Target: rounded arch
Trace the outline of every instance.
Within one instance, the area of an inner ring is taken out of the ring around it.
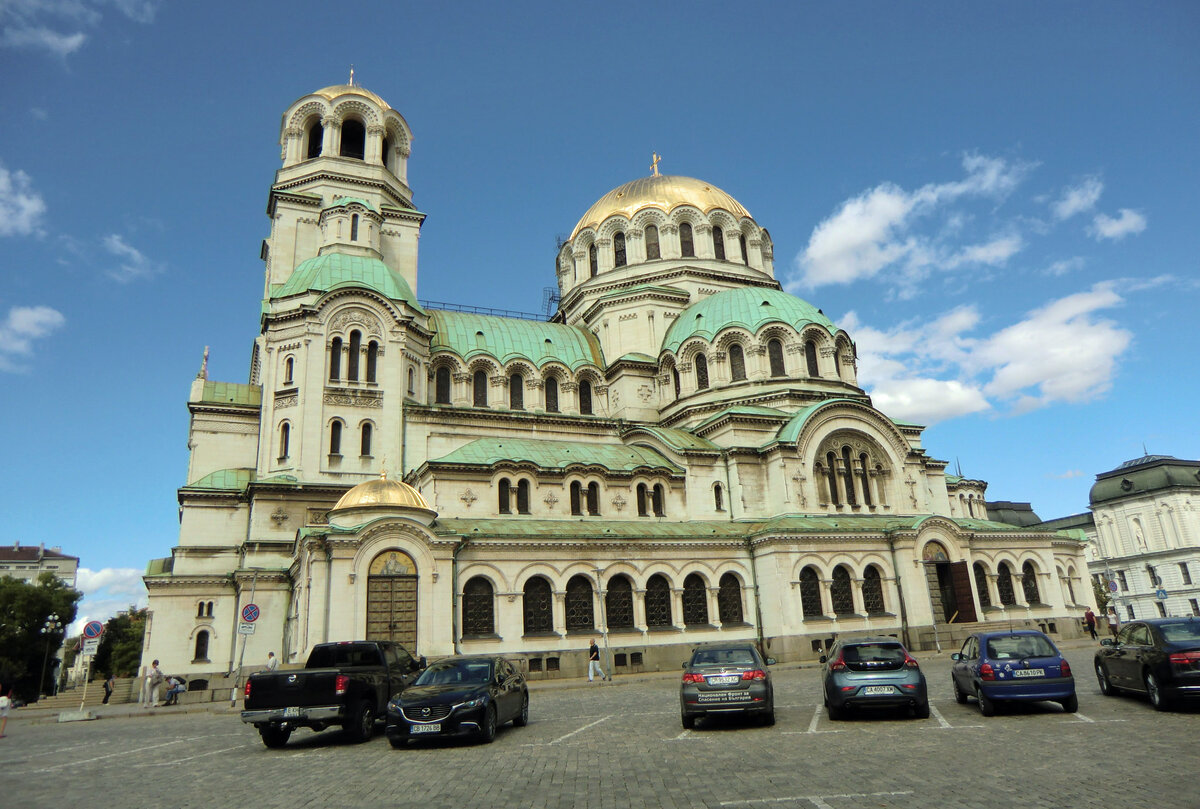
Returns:
[[[550,579],[543,575],[537,574],[527,577],[521,587],[523,620],[523,631],[525,635],[542,635],[554,633],[553,606],[553,587]]]
[[[463,585],[462,602],[463,637],[487,637],[495,634],[495,610],[496,588],[490,579],[482,575],[468,577]]]
[[[685,575],[683,582],[681,602],[684,624],[690,626],[709,624],[708,595],[708,580],[698,572],[694,571]]]
[[[348,121],[357,119],[365,126],[383,124],[378,110],[372,105],[355,98],[348,98],[333,102],[332,114],[342,122],[343,126]]]
[[[802,618],[824,618],[820,586],[821,577],[818,568],[812,564],[806,564],[799,571],[797,579],[801,605]]]
[[[731,570],[727,570],[721,574],[718,580],[718,618],[722,626],[745,624],[743,600],[744,586],[743,578],[738,573]]]

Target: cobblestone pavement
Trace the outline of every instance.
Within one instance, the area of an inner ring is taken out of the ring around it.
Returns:
[[[771,729],[732,720],[681,730],[675,676],[628,678],[606,685],[533,686],[529,727],[502,729],[493,745],[449,742],[396,751],[380,733],[365,745],[344,744],[335,732],[297,731],[286,750],[266,750],[253,729],[226,710],[119,716],[88,722],[11,721],[0,747],[0,805],[11,807],[114,806],[127,807],[574,807],[604,809],[652,807],[803,807],[807,809],[969,807],[1118,807],[1197,808],[1200,801],[1194,778],[1200,759],[1200,710],[1160,714],[1138,697],[1104,698],[1091,675],[1091,647],[1066,650],[1078,678],[1079,714],[1068,715],[1052,704],[1016,707],[985,720],[974,703],[957,705],[950,687],[948,654],[920,657],[930,684],[933,712],[927,721],[885,714],[832,723],[820,708],[819,670],[785,665],[774,669],[779,722]]]

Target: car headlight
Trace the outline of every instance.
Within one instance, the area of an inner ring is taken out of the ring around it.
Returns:
[[[399,699],[393,699],[388,702],[387,708],[389,712],[401,713],[401,703]]]
[[[483,706],[487,703],[487,697],[481,697],[461,703],[456,707],[463,709],[471,709]]]

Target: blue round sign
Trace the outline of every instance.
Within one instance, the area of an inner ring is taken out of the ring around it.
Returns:
[[[251,603],[244,606],[241,612],[241,616],[244,621],[251,623],[257,620],[260,614],[260,611],[256,604]]]
[[[85,626],[82,633],[84,638],[91,639],[98,638],[102,635],[104,628],[102,623],[98,621],[90,621]]]

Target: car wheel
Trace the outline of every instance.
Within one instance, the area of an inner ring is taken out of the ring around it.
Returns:
[[[512,720],[514,727],[524,727],[528,724],[529,702],[529,697],[527,692],[523,697],[521,712]]]
[[[928,719],[930,716],[930,707],[928,701],[927,701],[913,707],[913,717],[919,719]]]
[[[408,739],[398,737],[389,738],[389,743],[393,749],[405,749],[408,745]]]
[[[1114,696],[1118,694],[1118,690],[1112,683],[1105,666],[1100,663],[1095,663],[1095,670],[1101,694],[1105,696]]]
[[[979,706],[981,714],[986,717],[991,717],[995,715],[996,710],[996,706],[994,701],[986,696],[982,691],[981,687],[976,686],[976,696]]]
[[[967,704],[968,700],[968,696],[961,688],[956,680],[952,678],[953,689],[956,702],[960,704]]]
[[[774,708],[773,707],[762,715],[762,725],[769,727],[775,725],[776,720]]]
[[[1066,713],[1076,713],[1078,709],[1078,702],[1077,695],[1072,694],[1069,698],[1061,701],[1061,705]]]
[[[273,749],[279,749],[285,747],[291,735],[291,730],[277,727],[272,727],[268,726],[259,728],[259,733],[264,745],[268,748]]]
[[[1146,672],[1144,678],[1147,694],[1151,703],[1156,710],[1161,711],[1169,710],[1170,706],[1170,701],[1163,692],[1157,679],[1152,672]]]
[[[681,724],[684,729],[692,729],[695,727],[696,719],[695,715],[690,715],[685,712],[681,712]]]
[[[827,712],[830,720],[835,721],[841,720],[844,716],[845,712],[845,708],[841,706],[837,706],[831,702],[827,704]]]
[[[497,715],[495,705],[489,705],[486,710],[484,720],[480,730],[480,738],[483,743],[490,743],[494,741],[497,729]]]
[[[361,701],[353,706],[349,719],[343,729],[345,737],[352,742],[361,743],[370,739],[374,731],[374,718],[369,703]]]

